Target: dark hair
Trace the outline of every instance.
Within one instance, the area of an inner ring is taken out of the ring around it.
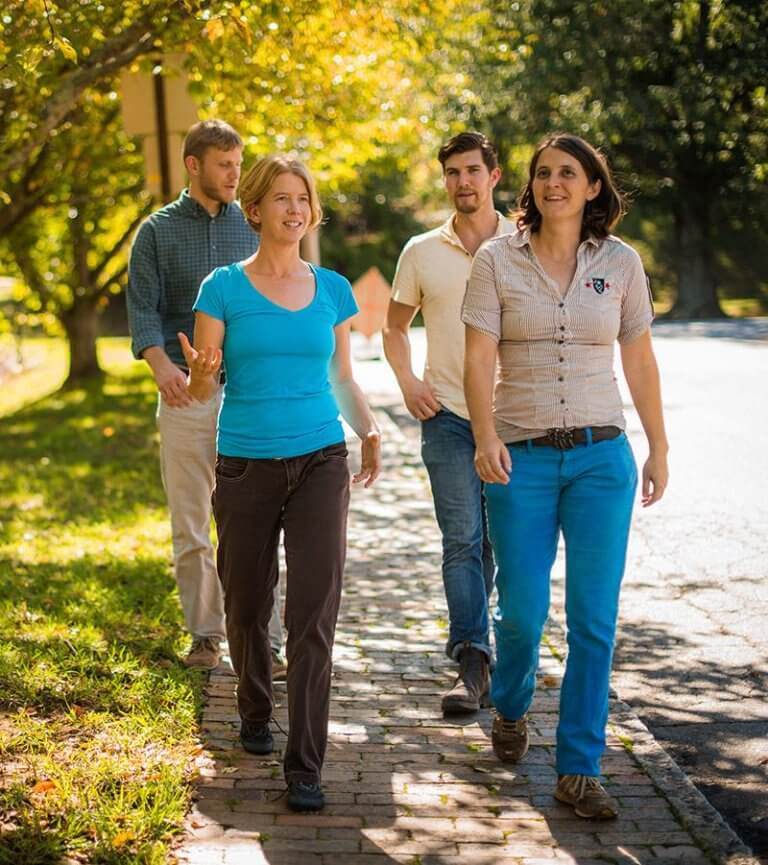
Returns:
[[[545,137],[537,145],[530,163],[528,180],[518,199],[518,209],[514,214],[518,228],[528,227],[533,232],[540,230],[542,218],[534,200],[532,186],[541,153],[548,148],[555,148],[567,153],[579,161],[591,184],[600,179],[600,190],[597,196],[586,204],[583,215],[582,228],[582,239],[593,237],[599,239],[605,238],[618,223],[626,211],[625,198],[616,186],[604,155],[582,138],[568,133],[557,133]]]
[[[454,136],[442,145],[438,153],[438,158],[444,170],[446,161],[455,154],[470,152],[476,150],[480,151],[484,163],[490,172],[498,167],[498,156],[495,146],[484,134],[477,132],[463,132]]]
[[[182,154],[184,161],[189,156],[193,156],[200,160],[204,157],[206,150],[210,147],[215,147],[221,150],[226,151],[243,147],[243,141],[234,128],[224,121],[216,120],[205,120],[197,123],[192,126],[185,137],[182,150]]]

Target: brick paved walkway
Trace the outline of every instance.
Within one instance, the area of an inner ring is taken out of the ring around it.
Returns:
[[[489,711],[463,720],[446,720],[441,716],[439,697],[454,677],[454,668],[441,651],[446,637],[445,607],[439,575],[440,545],[425,474],[418,457],[418,429],[390,395],[373,399],[385,437],[385,472],[373,491],[354,492],[345,593],[337,634],[329,748],[323,778],[328,804],[320,815],[294,815],[286,809],[280,754],[263,760],[244,753],[238,742],[238,719],[233,699],[234,679],[224,669],[211,674],[201,729],[210,759],[202,771],[197,800],[188,820],[188,835],[175,855],[187,865],[360,865],[450,865],[602,863],[748,863],[754,860],[660,749],[624,703],[613,701],[608,749],[603,762],[606,785],[623,807],[620,820],[607,823],[582,821],[552,798],[555,725],[562,665],[562,635],[554,623],[542,647],[539,686],[531,714],[532,748],[520,766],[502,766],[491,753]],[[276,685],[276,719],[287,728],[285,685]],[[279,731],[274,739],[279,750],[286,740]]]

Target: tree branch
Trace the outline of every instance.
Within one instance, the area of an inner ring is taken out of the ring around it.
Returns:
[[[76,106],[77,101],[84,89],[99,79],[107,78],[139,57],[157,49],[154,45],[159,30],[150,17],[159,7],[151,7],[143,19],[136,21],[104,45],[102,49],[93,53],[87,65],[81,66],[61,76],[59,87],[40,112],[39,121],[23,143],[15,141],[3,148],[8,158],[0,174],[0,186],[4,185],[6,178],[14,171],[25,164],[36,150],[44,144],[51,132],[63,123]],[[184,13],[182,5],[170,2],[165,5],[169,15]]]
[[[91,270],[91,284],[96,284],[110,263],[120,251],[139,225],[152,209],[153,203],[150,201],[143,207],[124,232],[119,239],[105,255],[96,267]]]

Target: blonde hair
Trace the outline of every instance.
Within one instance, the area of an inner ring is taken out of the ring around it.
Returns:
[[[240,182],[239,191],[240,204],[249,224],[256,233],[260,232],[260,223],[254,221],[249,213],[249,209],[260,202],[266,195],[277,177],[285,173],[290,173],[302,179],[306,185],[309,196],[311,219],[308,230],[316,228],[322,221],[322,209],[313,178],[306,166],[300,161],[281,154],[272,154],[259,159],[248,171]]]

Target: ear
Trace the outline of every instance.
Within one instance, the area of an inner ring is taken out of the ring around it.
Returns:
[[[256,224],[260,224],[261,220],[260,219],[259,209],[257,204],[251,204],[246,210],[246,214],[251,221]]]
[[[495,188],[501,178],[502,173],[501,168],[497,166],[490,173],[490,178],[491,188]]]
[[[601,190],[602,183],[600,178],[597,178],[588,188],[586,195],[587,200],[590,201],[594,200],[599,194]]]
[[[187,171],[190,176],[198,176],[200,169],[200,160],[196,157],[192,155],[188,155],[184,161],[185,167]]]

